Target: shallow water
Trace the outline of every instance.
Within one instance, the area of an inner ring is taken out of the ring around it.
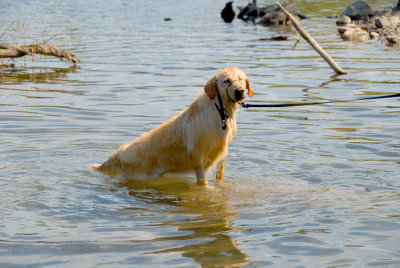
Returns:
[[[0,263],[2,267],[15,266],[111,266],[233,267],[237,266],[260,267],[400,267],[400,182],[400,146],[399,137],[400,103],[398,98],[304,107],[242,110],[237,113],[239,132],[230,147],[224,183],[204,189],[196,185],[194,178],[171,178],[129,182],[109,178],[90,169],[91,164],[103,161],[122,144],[153,128],[188,106],[218,69],[228,66],[238,66],[246,72],[256,93],[251,102],[342,100],[400,92],[400,52],[375,41],[359,44],[345,43],[337,36],[334,20],[324,19],[326,15],[340,13],[350,1],[298,1],[299,11],[310,16],[303,24],[349,74],[334,77],[332,70],[303,40],[293,49],[295,40],[276,42],[259,40],[287,32],[286,28],[268,28],[236,20],[231,24],[222,23],[218,13],[225,1],[47,1],[2,1],[0,5],[1,32],[9,25],[17,26],[17,31],[9,30],[2,38],[1,42],[28,43],[47,39],[75,53],[82,61],[76,66],[47,57],[16,59],[16,69],[2,70],[0,74]],[[396,1],[373,1],[372,6],[379,8],[392,5]],[[173,18],[171,22],[164,22],[165,17]]]

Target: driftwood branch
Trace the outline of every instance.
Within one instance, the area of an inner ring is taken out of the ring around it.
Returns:
[[[337,74],[346,74],[346,70],[345,72],[333,59],[313,38],[302,26],[298,20],[280,4],[281,3],[276,2],[277,6],[282,10],[289,19],[293,25],[302,37],[319,53],[321,57],[325,59],[325,60]]]
[[[44,42],[40,44],[34,43],[30,45],[26,45],[18,46],[7,44],[0,44],[0,58],[11,58],[22,57],[28,55],[39,54],[49,56],[54,56],[62,59],[66,58],[69,62],[76,63],[80,61],[75,55],[65,50],[57,48],[56,46]]]
[[[0,67],[14,67],[14,64],[5,63],[1,61],[0,62]]]

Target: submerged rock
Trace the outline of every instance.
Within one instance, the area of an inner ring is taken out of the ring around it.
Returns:
[[[350,22],[352,21],[350,17],[345,15],[342,15],[336,22],[336,23],[338,26],[340,25],[344,25],[352,23]]]

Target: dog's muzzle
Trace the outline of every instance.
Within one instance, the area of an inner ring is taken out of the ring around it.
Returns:
[[[245,91],[244,89],[240,87],[241,88],[237,88],[235,91],[235,98],[236,102],[242,101],[245,97]]]

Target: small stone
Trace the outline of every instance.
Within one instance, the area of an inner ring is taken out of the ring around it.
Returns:
[[[368,32],[358,27],[354,28],[349,28],[342,34],[342,38],[345,40],[347,40],[355,42],[360,42],[365,41],[369,39],[369,35]]]
[[[342,34],[350,28],[347,27],[338,27],[337,30],[339,33],[340,34]]]
[[[387,45],[391,45],[400,44],[400,38],[393,36],[390,36],[386,37],[384,41]]]
[[[379,17],[375,19],[375,26],[378,28],[385,28],[389,26],[390,24],[390,23],[387,17],[385,16],[381,16],[383,17]]]
[[[370,39],[378,39],[379,37],[379,33],[373,31],[371,32],[370,33]]]
[[[351,23],[351,18],[348,16],[344,15],[340,17],[339,20],[336,21],[336,24],[339,25],[345,25]]]

